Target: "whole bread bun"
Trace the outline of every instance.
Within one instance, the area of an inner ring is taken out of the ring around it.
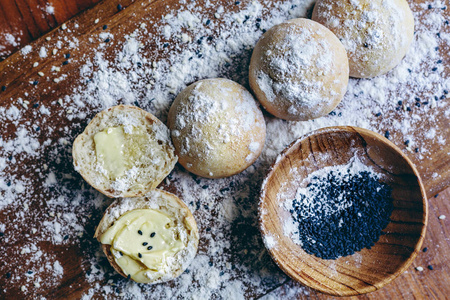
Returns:
[[[249,83],[256,97],[267,111],[275,116],[286,120],[299,121],[304,121],[321,117],[331,112],[341,101],[347,89],[349,70],[347,54],[344,47],[336,36],[328,29],[322,25],[309,19],[298,18],[292,19],[272,27],[258,41],[253,51],[249,69]]]
[[[133,197],[142,196],[155,187],[171,172],[177,161],[167,127],[153,115],[137,107],[125,105],[119,105],[100,112],[93,118],[84,131],[75,140],[73,144],[73,163],[75,168],[90,185],[108,197]],[[110,153],[114,159],[106,160],[101,152]],[[96,139],[99,133],[103,134],[103,139]],[[119,138],[114,139],[114,135]],[[111,153],[111,149],[116,150]]]
[[[174,225],[177,229],[177,235],[185,247],[170,257],[166,258],[167,265],[164,269],[146,273],[147,282],[139,281],[141,283],[155,284],[171,280],[181,275],[190,264],[194,258],[198,248],[199,236],[196,222],[189,208],[175,195],[159,189],[156,189],[151,191],[143,197],[133,198],[123,198],[115,200],[107,209],[97,228],[94,236],[100,243],[103,234],[122,216],[131,211],[141,209],[150,209],[155,210],[169,216],[174,219]],[[111,249],[111,245],[102,244],[102,249],[110,263],[117,272],[126,278],[133,279],[129,274],[125,274],[121,267],[117,263]]]
[[[344,46],[347,52],[349,60],[350,76],[358,78],[369,78],[385,74],[399,64],[408,51],[414,38],[414,17],[407,0],[391,0],[387,1],[381,0],[340,1],[332,0],[319,0],[315,5],[312,16],[313,20],[322,24],[328,28],[337,36]]]

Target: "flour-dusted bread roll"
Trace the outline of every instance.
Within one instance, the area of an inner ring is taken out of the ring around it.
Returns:
[[[177,161],[170,138],[168,129],[164,124],[151,114],[139,108],[133,106],[119,105],[98,113],[79,136],[75,140],[73,146],[73,161],[75,169],[82,175],[85,180],[97,190],[110,197],[132,197],[141,196],[153,189],[170,173]]]
[[[118,199],[108,207],[95,232],[95,236],[102,245],[103,250],[114,269],[123,276],[140,283],[147,283],[151,284],[163,282],[176,278],[189,266],[196,254],[199,240],[198,230],[195,220],[187,206],[176,196],[170,193],[157,189],[149,192],[143,197]]]
[[[265,143],[266,127],[262,113],[253,97],[245,88],[231,80],[217,78],[198,81],[184,89],[176,98],[169,111],[168,122],[172,138],[180,163],[189,171],[203,177],[212,178],[221,178],[236,174],[244,170],[254,162],[259,156]]]
[[[318,118],[329,113],[339,104],[345,93],[347,88],[349,71],[347,54],[343,46],[333,33],[321,24],[307,19],[293,19],[270,28],[258,42],[252,54],[249,72],[249,79],[250,85],[256,96],[266,110],[275,116],[286,120],[303,121]]]
[[[377,76],[385,73],[394,68],[406,54],[413,40],[414,32],[414,18],[411,10],[406,0],[318,0],[314,9],[312,19],[324,25],[336,34],[346,49],[348,54],[351,77],[366,78]]]

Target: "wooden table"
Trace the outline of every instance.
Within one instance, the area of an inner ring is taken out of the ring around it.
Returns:
[[[419,255],[409,270],[382,290],[355,298],[362,299],[410,299],[414,298],[445,299],[450,296],[450,270],[448,266],[450,255],[450,235],[449,231],[450,207],[450,197],[449,146],[449,142],[440,149],[436,149],[431,155],[439,158],[439,163],[428,161],[423,165],[419,165],[429,197],[429,225],[424,244],[430,250]],[[46,2],[34,0],[1,0],[0,5],[0,36],[10,33],[16,39],[6,38],[0,39],[0,59],[8,58],[0,64],[0,85],[5,84],[5,78],[9,87],[0,97],[2,107],[13,99],[36,77],[29,71],[33,56],[22,62],[18,54],[7,57],[33,40],[38,39],[32,46],[36,49],[47,42],[42,35],[65,22],[70,18],[99,2],[98,0],[78,0],[74,1],[52,0],[51,5],[54,9],[54,13],[50,14],[51,10]],[[103,23],[108,23],[116,34],[124,30],[120,25],[125,24],[131,15],[138,20],[142,15],[133,1],[122,1],[114,0],[101,3],[74,18],[81,25],[77,34],[81,42],[80,50],[75,48],[74,52],[83,51],[84,36],[99,29],[94,20],[100,17]],[[61,260],[66,272],[62,283],[57,290],[40,292],[37,294],[52,298],[78,298],[90,288],[89,284],[79,278],[80,271],[68,257],[66,260]],[[0,289],[0,298],[15,299],[24,280],[10,284],[5,275],[9,266],[0,264],[0,288],[7,287],[6,295]],[[277,288],[274,294],[282,298],[297,284],[287,279],[286,283]],[[332,298],[305,288],[309,295],[303,293],[297,296],[298,299],[325,299]],[[49,245],[44,246],[55,252],[61,251],[66,254],[80,255],[77,249]],[[162,1],[153,1],[154,14],[158,14],[166,3]],[[125,12],[118,13],[117,4],[130,8]],[[1,214],[0,221],[4,223],[11,221],[7,215]],[[47,98],[57,99],[45,92],[45,87],[39,87]],[[425,271],[419,272],[413,268],[421,265]],[[438,215],[447,215],[447,220],[439,220]],[[53,37],[59,34],[57,30],[46,36]],[[0,237],[0,247],[8,248]],[[431,176],[435,171],[442,175],[437,178]],[[83,62],[74,62],[74,69]],[[433,271],[427,269],[428,264],[433,266]],[[445,63],[449,65],[449,58],[447,54]],[[72,76],[75,72],[69,71],[67,75]],[[448,131],[448,125],[440,128]],[[397,145],[401,145],[402,141],[394,141]],[[4,129],[8,135],[8,124]],[[55,59],[49,58],[49,64]],[[51,86],[51,82],[43,85]],[[251,295],[254,297],[262,295]]]

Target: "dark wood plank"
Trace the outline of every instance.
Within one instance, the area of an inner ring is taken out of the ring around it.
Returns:
[[[101,0],[70,0],[72,1],[56,0],[49,1],[41,0],[1,0],[0,5],[0,61],[6,58],[13,53],[61,24],[82,11],[93,6]],[[10,34],[16,42],[12,43],[5,36]],[[53,12],[49,8],[53,7]]]
[[[35,88],[29,99],[49,105],[63,95],[70,94],[70,89],[78,83],[79,77],[78,69],[85,62],[80,57],[91,58],[95,54],[89,38],[93,33],[101,30],[101,24],[108,23],[109,29],[117,39],[117,45],[110,49],[111,53],[123,39],[124,35],[133,31],[141,19],[151,16],[156,20],[167,10],[166,5],[172,8],[178,7],[178,1],[122,1],[113,0],[104,2],[66,22],[71,30],[76,22],[79,26],[76,31],[69,33],[57,29],[31,43],[34,50],[44,46],[51,50],[58,37],[78,37],[80,44],[79,48],[70,50],[74,58],[65,70],[69,78],[62,84],[56,84],[51,81],[44,81]],[[424,266],[424,272],[419,273],[412,268],[388,286],[380,291],[361,297],[363,299],[411,297],[421,298],[425,295],[431,298],[442,299],[450,293],[447,283],[450,279],[445,263],[449,261],[448,228],[449,219],[436,221],[436,216],[449,213],[450,188],[436,198],[430,198],[430,213],[429,228],[424,245],[429,247],[429,251],[420,255],[413,266]],[[37,7],[44,7],[46,2],[35,0],[2,0],[0,4],[0,28],[21,39],[16,46],[6,45],[4,40],[0,40],[0,44],[8,47],[1,56],[6,55],[68,20],[72,16],[97,2],[97,0],[53,1],[55,16],[42,15],[42,10]],[[53,254],[64,267],[65,273],[60,286],[48,291],[39,290],[32,295],[58,299],[78,298],[94,284],[86,281],[80,265],[83,252],[96,246],[87,238],[79,245],[59,246],[48,243],[40,245],[43,251]],[[7,85],[7,90],[0,94],[1,105],[8,105],[30,87],[29,81],[38,80],[37,71],[48,73],[52,65],[61,64],[65,58],[61,56],[50,56],[40,62],[39,68],[31,70],[30,65],[39,58],[35,51],[25,58],[17,52],[0,64],[0,85]],[[432,146],[431,159],[422,162],[412,153],[407,154],[417,165],[422,175],[429,197],[449,186],[450,182],[449,158],[450,144]],[[0,296],[12,299],[20,293],[20,287],[23,281],[16,281],[11,288],[4,276],[9,267],[6,260],[6,265],[0,266],[0,287],[8,286],[8,293]],[[298,288],[297,284],[289,283],[276,292],[290,294]],[[30,217],[27,224],[20,224],[18,232],[26,232],[36,217]],[[433,123],[425,119],[415,124],[416,128],[429,128]],[[438,128],[450,135],[448,124],[444,124],[438,119]],[[323,299],[328,297],[310,290],[310,298]],[[3,223],[12,222],[11,215],[1,214],[0,219]],[[86,232],[93,233],[97,219],[89,223]],[[37,117],[30,112],[23,121],[35,121]],[[53,103],[52,110],[63,114],[64,109]],[[6,125],[8,130],[3,131],[4,137],[13,134],[14,130]],[[447,54],[450,50],[449,45],[443,44],[440,51]],[[449,55],[445,55],[446,72],[449,73]],[[61,122],[61,126],[69,125],[55,116],[52,122]],[[119,3],[127,8],[119,13],[117,7]],[[435,269],[431,272],[425,266],[431,262]],[[394,139],[394,143],[402,146],[404,141]],[[56,139],[64,135],[56,132],[52,138]],[[93,23],[96,18],[102,19],[100,24]],[[42,207],[35,207],[36,212],[42,212]],[[220,5],[226,1],[217,1],[214,5]],[[7,245],[9,249],[21,245]],[[46,41],[44,37],[51,37],[51,42]],[[30,157],[29,164],[36,163]],[[299,295],[300,299],[305,299],[305,295]],[[35,192],[39,197],[39,188]],[[87,116],[92,117],[93,111]],[[440,176],[433,176],[434,172]],[[42,136],[41,141],[47,137]]]

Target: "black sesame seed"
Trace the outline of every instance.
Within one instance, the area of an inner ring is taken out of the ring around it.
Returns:
[[[428,9],[432,9],[432,5],[430,3],[428,6]]]
[[[401,101],[402,100],[398,101],[398,105],[402,105],[404,103]]]
[[[424,249],[423,247],[423,252],[427,252],[428,250],[428,248],[426,246]]]
[[[418,108],[419,107],[421,106],[420,102],[416,102],[415,104]]]
[[[148,250],[152,250],[153,247],[152,246],[148,246],[147,249]]]
[[[439,193],[435,195],[434,198],[437,198],[439,195]]]
[[[203,184],[202,189],[208,189],[209,186],[208,185],[204,185]]]
[[[141,230],[138,230],[138,234],[141,235],[143,234]]]
[[[104,41],[105,43],[109,43],[110,41],[109,37],[108,39],[107,37]]]
[[[233,4],[238,5],[242,2],[238,1],[234,1],[236,2]]]
[[[256,22],[261,22],[263,20],[260,18],[256,18]]]
[[[368,43],[364,43],[363,45],[366,49],[367,48],[369,47]]]
[[[120,11],[123,9],[122,5],[120,4],[117,5],[117,10]]]
[[[424,105],[428,105],[430,103],[427,101],[422,103]]]
[[[436,67],[432,68],[433,73],[435,71],[437,71],[437,67]]]
[[[437,64],[441,64],[442,62],[442,60],[438,60],[437,63]]]
[[[435,46],[435,51],[438,51],[439,49],[438,45],[436,48]]]
[[[420,102],[421,100],[418,96],[417,98],[416,96],[415,101]]]
[[[152,238],[157,234],[154,232],[152,232],[150,235],[151,239]]]
[[[209,206],[205,204],[204,207],[206,210],[209,210]]]
[[[409,146],[410,142],[410,140],[407,140],[403,143],[407,146]]]
[[[68,62],[67,60],[63,62],[62,65],[66,65],[69,64],[69,60]]]
[[[6,90],[6,86],[1,86],[1,90],[4,91]]]
[[[388,139],[389,139],[390,135],[389,131],[386,131],[384,136]]]
[[[9,188],[11,186],[11,182],[9,181],[6,183]]]
[[[449,93],[448,90],[443,90],[443,93],[446,95]]]
[[[169,43],[164,43],[163,46],[163,48],[167,48],[169,45]]]
[[[262,29],[262,31],[264,34],[267,30],[266,29]]]
[[[210,261],[208,264],[210,265],[208,266],[213,266],[213,262]]]
[[[127,278],[128,280],[132,277],[130,276],[132,275],[128,274]]]
[[[255,25],[259,30],[260,26],[260,23],[256,23]]]
[[[33,274],[33,272],[31,271],[27,271],[28,274]]]
[[[69,238],[68,234],[67,236],[66,234],[63,239],[66,240]]]
[[[440,32],[436,33],[437,37],[441,38],[440,37]]]
[[[8,280],[11,276],[11,273],[9,272],[6,273],[6,277]]]
[[[206,229],[206,232],[210,232],[211,230],[210,226],[209,228],[208,226]]]
[[[142,258],[142,254],[140,253],[138,253],[138,257],[141,258]]]
[[[105,30],[109,27],[107,25],[103,25],[102,29]]]
[[[405,109],[408,111],[411,111],[411,108],[409,106]]]
[[[212,36],[208,36],[207,39],[207,41],[211,42],[213,39],[213,37]]]
[[[211,20],[207,19],[205,23],[205,25],[209,25],[211,22]]]
[[[39,103],[34,103],[33,106],[33,108],[35,108],[39,107]]]
[[[123,255],[123,253],[121,252],[119,252],[122,257]]]
[[[449,21],[447,20],[445,20],[444,24],[447,25],[449,25]]]
[[[379,113],[375,114],[376,117],[379,117],[383,114],[381,112],[377,112]]]
[[[433,270],[433,266],[431,265],[429,265],[428,268],[429,270]]]
[[[71,55],[69,54],[71,53],[66,53],[64,57],[67,59],[69,59]]]
[[[3,237],[4,235],[4,233],[2,232],[0,232],[0,237]]]
[[[438,99],[442,100],[446,98],[446,97],[447,96],[443,95]]]
[[[31,84],[36,85],[39,83],[36,79],[34,82],[33,80],[33,83]]]
[[[146,246],[149,244],[146,242],[145,242],[141,245]]]
[[[415,148],[414,152],[415,150],[415,153],[417,153],[419,152],[419,148]]]

